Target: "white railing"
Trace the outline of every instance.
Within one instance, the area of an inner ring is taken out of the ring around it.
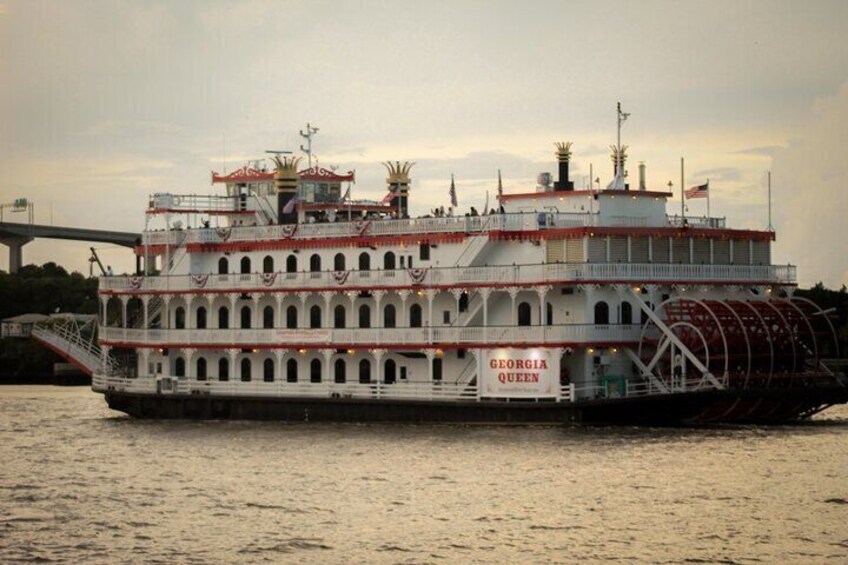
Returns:
[[[221,196],[190,194],[185,194],[177,195],[165,193],[151,195],[148,208],[152,211],[163,211],[186,212],[202,211],[205,212],[230,212],[238,210],[238,202],[236,197],[230,196]]]
[[[332,271],[279,273],[273,276],[258,274],[191,275],[132,277],[100,277],[100,290],[137,293],[162,292],[214,291],[229,290],[235,292],[309,289],[327,289],[341,291],[378,286],[403,288],[470,284],[482,286],[497,284],[517,285],[558,284],[573,282],[631,283],[664,282],[693,283],[739,283],[792,284],[796,282],[796,267],[791,265],[705,265],[681,264],[593,263],[555,263],[551,264],[429,268],[422,280],[415,280],[409,270],[351,271],[341,284]]]
[[[36,325],[33,329],[31,336],[41,342],[52,347],[55,351],[64,357],[73,361],[85,368],[89,374],[102,370],[103,353],[99,346],[89,339],[84,338],[74,324]],[[108,373],[114,373],[117,367],[112,358],[107,356],[105,360]]]
[[[188,229],[186,243],[216,243],[290,239],[299,240],[353,237],[365,235],[384,236],[431,234],[438,233],[485,233],[493,231],[533,231],[550,228],[593,227],[639,227],[658,223],[646,217],[606,216],[584,213],[520,213],[432,218],[390,219],[376,219],[365,223],[341,221],[332,223],[298,224],[294,235],[287,234],[288,226],[265,226],[233,227],[229,230],[221,231],[211,228]],[[656,227],[725,228],[725,218],[666,216],[664,224]],[[166,231],[147,231],[143,233],[142,243],[148,245],[175,244],[174,230]],[[237,210],[237,202],[230,196],[229,201],[230,209]],[[169,195],[161,195],[172,199],[180,197]]]
[[[335,347],[353,345],[379,346],[384,345],[396,346],[401,345],[414,349],[427,344],[447,345],[506,344],[514,345],[546,343],[611,343],[638,342],[642,325],[612,325],[572,324],[555,326],[502,327],[498,326],[482,327],[387,328],[301,329],[150,329],[103,327],[99,329],[101,342],[127,344],[137,346],[178,344],[183,346],[198,345],[221,346],[286,346]]]

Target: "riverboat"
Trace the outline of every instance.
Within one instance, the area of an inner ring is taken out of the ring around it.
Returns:
[[[381,201],[353,201],[349,189],[356,176],[311,164],[311,125],[306,167],[299,157],[275,153],[271,169],[254,162],[228,174],[211,174],[218,195],[154,194],[150,199],[142,241],[136,250],[140,267],[137,275],[100,278],[99,340],[104,355],[92,383],[113,409],[141,418],[268,419],[291,421],[354,421],[665,424],[725,422],[784,422],[803,418],[848,399],[847,379],[826,361],[840,354],[828,313],[795,294],[796,267],[771,263],[774,230],[731,229],[722,218],[668,214],[672,192],[647,189],[645,166],[639,165],[638,185],[630,187],[626,171],[627,146],[612,145],[613,182],[576,190],[569,176],[571,143],[556,143],[558,178],[542,173],[535,188],[506,194],[498,181],[496,205],[488,210],[437,209],[415,218],[410,210],[413,162],[385,162],[387,194]]]

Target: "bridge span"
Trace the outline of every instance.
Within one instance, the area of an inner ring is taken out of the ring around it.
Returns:
[[[141,234],[130,232],[123,232],[82,228],[63,227],[24,223],[0,222],[0,243],[9,247],[9,273],[16,273],[23,264],[22,247],[36,238],[48,238],[92,242],[109,243],[132,248],[140,242]]]

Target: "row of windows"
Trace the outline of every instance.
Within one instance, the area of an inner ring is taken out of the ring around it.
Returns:
[[[393,270],[399,268],[413,268],[413,260],[412,256],[397,255],[390,251],[383,255],[383,270]],[[371,257],[369,253],[363,251],[358,258],[358,270],[366,271],[371,269]],[[333,271],[346,271],[346,258],[344,254],[338,252],[333,258]],[[322,263],[320,255],[312,254],[309,259],[309,271],[318,272],[322,270]],[[297,256],[290,255],[286,259],[284,272],[291,273],[297,272],[298,268]],[[250,258],[245,256],[241,258],[239,265],[240,273],[247,274],[252,273],[252,263]],[[269,255],[262,260],[262,273],[274,273],[274,258]],[[218,262],[218,274],[229,274],[229,258],[221,257]],[[425,257],[429,260],[429,247]]]
[[[394,328],[397,324],[397,312],[394,305],[388,304],[383,309],[383,328]],[[369,305],[363,303],[358,310],[358,320],[360,328],[371,328],[371,309]],[[308,323],[310,328],[322,328],[322,308],[318,305],[313,305],[309,310],[309,319]],[[343,305],[337,305],[333,311],[334,316],[333,323],[334,328],[347,328],[346,309]],[[420,305],[412,304],[409,310],[409,327],[422,327],[422,309]],[[274,308],[267,305],[262,311],[262,328],[269,329],[276,327]],[[252,326],[252,310],[250,306],[243,306],[240,311],[239,328],[249,330]],[[293,329],[298,328],[298,308],[293,305],[286,308],[286,328]],[[230,327],[229,308],[222,305],[218,310],[217,328],[226,329]],[[208,316],[207,309],[201,306],[196,309],[196,328],[205,330],[208,326]],[[186,316],[184,307],[178,307],[175,311],[174,329],[186,329]]]
[[[347,383],[347,362],[343,359],[338,359],[333,363],[335,383]],[[361,384],[371,383],[371,362],[367,359],[361,359],[358,365],[358,379]],[[387,359],[384,364],[384,370],[383,381],[388,384],[396,382],[397,378],[397,363],[391,359]],[[267,382],[274,382],[276,376],[274,359],[264,359],[262,366],[262,381]],[[285,370],[286,382],[294,383],[298,382],[298,361],[292,357],[285,364]],[[244,382],[249,382],[253,380],[252,360],[245,358],[239,364],[239,379]],[[311,360],[309,366],[310,382],[317,383],[322,382],[322,361],[316,358]],[[195,378],[199,381],[209,380],[208,363],[206,358],[201,357],[197,359],[195,367]],[[228,358],[223,357],[218,360],[218,381],[230,381],[230,363]],[[177,357],[174,363],[176,377],[186,377],[186,360],[182,357]],[[438,364],[434,363],[434,370],[438,368],[436,376],[441,377],[441,360],[437,358]]]
[[[610,308],[606,301],[600,301],[595,304],[593,322],[597,324],[610,324]],[[517,307],[518,326],[531,326],[532,308],[528,302],[520,302]],[[396,306],[389,304],[383,308],[383,328],[397,328]],[[320,305],[313,305],[309,310],[309,328],[322,328],[322,311]],[[338,329],[347,327],[346,308],[338,304],[334,309],[333,327]],[[621,302],[618,323],[625,324],[633,324],[633,314],[632,305],[628,302]],[[359,328],[371,328],[371,307],[364,303],[358,310]],[[412,304],[409,311],[409,327],[422,327],[422,309],[420,305]],[[271,329],[275,327],[274,307],[266,306],[262,312],[262,328]],[[240,328],[249,330],[252,326],[252,308],[244,305],[240,311]],[[298,307],[291,305],[286,310],[286,328],[293,329],[298,327]],[[223,306],[218,309],[218,329],[229,329],[229,307]],[[207,309],[201,306],[196,311],[197,329],[207,329]],[[186,329],[185,308],[178,307],[175,311],[175,329]],[[553,325],[553,306],[549,301],[546,306],[546,325]],[[646,314],[642,314],[642,323],[646,322]]]

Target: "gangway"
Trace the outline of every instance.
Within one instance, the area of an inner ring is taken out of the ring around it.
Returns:
[[[109,374],[115,374],[118,368],[116,362],[109,356],[104,356],[102,349],[96,343],[96,315],[77,315],[71,314],[66,316],[54,317],[38,324],[33,329],[31,335],[35,340],[65,359],[85,373],[91,376],[96,372],[104,371]]]

